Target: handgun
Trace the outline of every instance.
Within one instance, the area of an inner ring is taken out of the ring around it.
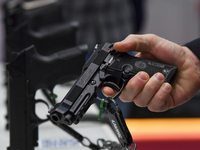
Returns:
[[[126,124],[123,120],[122,114],[119,108],[115,109],[112,108],[111,104],[117,104],[111,99],[116,99],[127,83],[128,81],[140,71],[145,71],[151,76],[158,72],[162,73],[165,77],[165,81],[171,83],[177,71],[177,67],[158,62],[153,61],[133,56],[128,53],[124,53],[115,51],[113,47],[113,43],[107,43],[100,45],[96,46],[94,52],[84,66],[81,76],[77,80],[69,91],[60,103],[58,103],[49,110],[50,116],[51,119],[58,124],[70,125],[73,123],[78,124],[80,120],[86,112],[90,106],[94,103],[99,103],[103,100],[97,96],[102,87],[107,86],[111,87],[119,93],[114,97],[110,99],[106,99],[104,103],[104,107],[107,108],[108,116],[110,116],[109,120],[110,119],[114,118],[113,125],[114,128],[121,128],[122,131],[119,130],[114,133],[119,134],[118,131],[123,133],[123,128]],[[130,146],[132,140],[124,141],[122,139],[124,146]]]
[[[60,84],[64,84],[70,81],[72,81],[78,78],[82,71],[82,67],[85,62],[85,56],[88,51],[87,45],[82,45],[68,49],[63,50],[52,54],[53,55],[46,56],[39,54],[36,50],[35,46],[33,45],[23,50],[16,52],[12,52],[12,61],[8,63],[6,67],[8,75],[8,107],[10,139],[10,145],[8,150],[34,150],[34,147],[38,146],[38,137],[39,125],[49,120],[48,118],[42,119],[37,116],[35,108],[37,103],[41,103],[42,102],[46,104],[43,100],[39,99],[35,99],[35,97],[37,90],[42,89],[49,92],[48,95],[53,94],[53,90],[56,85]],[[52,103],[56,104],[53,100]]]
[[[76,39],[76,34],[79,27],[79,22],[75,20],[76,21],[69,21],[64,18],[63,7],[63,2],[59,0],[48,1],[40,0],[11,0],[3,2],[3,8],[5,32],[5,58],[6,62],[11,60],[10,56],[13,51],[18,52],[28,47],[33,44],[34,44],[37,49],[38,53],[42,55],[50,55],[56,52],[61,51],[64,49],[71,48],[77,46]]]

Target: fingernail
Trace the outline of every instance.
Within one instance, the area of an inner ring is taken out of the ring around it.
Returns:
[[[143,72],[140,72],[139,75],[140,79],[146,81],[148,78],[147,74]]]
[[[170,84],[166,83],[164,83],[163,86],[163,88],[167,91],[171,90],[171,88]]]
[[[160,73],[157,73],[155,76],[157,79],[161,81],[164,80],[164,76]]]

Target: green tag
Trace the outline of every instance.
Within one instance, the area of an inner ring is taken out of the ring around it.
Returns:
[[[55,99],[56,97],[57,99],[57,95],[53,93],[51,93],[50,96],[51,97]]]
[[[104,100],[106,99],[101,99],[100,110],[98,118],[98,120],[101,120],[102,113],[104,110],[104,106],[103,108]]]

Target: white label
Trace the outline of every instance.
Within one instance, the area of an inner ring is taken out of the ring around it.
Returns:
[[[82,144],[75,139],[69,138],[71,139],[67,138],[60,138],[56,139],[43,139],[39,140],[39,146],[37,147],[42,148],[57,148],[72,147],[82,147]]]

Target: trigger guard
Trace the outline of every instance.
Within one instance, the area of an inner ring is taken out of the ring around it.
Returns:
[[[40,118],[36,113],[35,115],[37,116],[38,120],[37,119],[38,125],[49,120],[49,118],[48,117],[44,119]],[[37,99],[36,101],[35,99],[35,105],[38,103],[42,103],[46,105],[48,108],[49,110],[49,104],[45,101],[41,99]]]
[[[46,101],[39,99],[38,98],[35,102],[35,104],[40,103],[44,103],[48,108],[49,110],[49,105]]]
[[[108,81],[107,81],[103,83],[103,86],[107,86],[110,87],[118,92],[120,91],[120,87],[116,84],[112,82]]]

